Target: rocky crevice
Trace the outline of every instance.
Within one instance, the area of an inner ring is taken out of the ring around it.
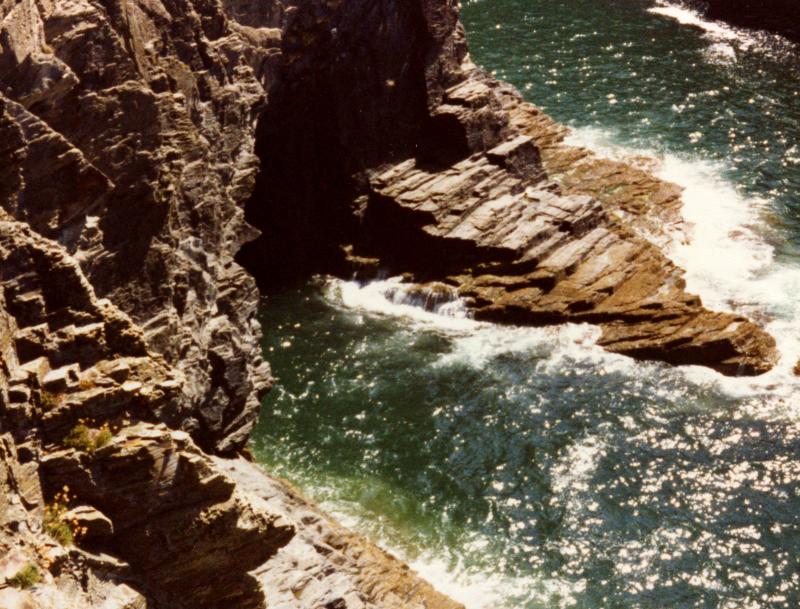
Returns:
[[[468,297],[477,317],[532,324],[584,321],[600,324],[607,348],[638,357],[709,365],[728,373],[757,373],[769,367],[775,355],[772,340],[748,320],[705,310],[698,299],[684,292],[680,271],[658,249],[660,220],[677,218],[679,191],[647,174],[564,145],[562,128],[470,63],[456,3],[450,0],[383,1],[117,0],[0,0],[0,594],[0,605],[7,609],[103,607],[107,609],[253,607],[366,609],[459,609],[395,558],[332,521],[291,488],[241,457],[272,375],[261,355],[257,283],[273,285],[314,272],[351,272],[376,263]],[[61,522],[80,532],[74,545],[56,543],[45,524],[56,500],[67,502]],[[27,592],[1,583],[31,563],[41,571],[42,583]]]
[[[384,161],[412,156],[431,166],[446,166],[470,153],[466,134],[460,122],[451,115],[431,113],[432,98],[454,77],[466,49],[454,5],[449,2],[416,2],[406,3],[342,1],[336,2],[289,2],[281,47],[281,59],[269,91],[269,103],[258,122],[256,148],[263,167],[247,209],[247,219],[262,231],[261,237],[245,247],[239,258],[263,285],[274,285],[314,272],[342,271],[345,267],[340,246],[353,240],[359,231],[357,215],[341,212],[365,193],[365,170]]]
[[[523,100],[518,92],[483,73],[468,60],[454,5],[421,3],[418,14],[391,3],[372,3],[370,10],[357,11],[357,3],[304,3],[288,20],[277,77],[270,92],[270,103],[260,119],[257,149],[264,167],[247,208],[248,219],[265,233],[245,248],[241,260],[265,288],[319,271],[350,275],[370,259],[387,272],[412,273],[416,281],[445,281],[459,290],[478,318],[503,323],[540,325],[582,321],[602,326],[602,346],[636,358],[708,366],[731,376],[766,373],[776,363],[775,341],[757,325],[738,315],[707,311],[698,296],[686,293],[682,272],[661,251],[671,238],[663,227],[680,225],[680,188],[655,179],[643,168],[601,159],[562,143],[566,131]],[[364,38],[364,31],[384,34]]]

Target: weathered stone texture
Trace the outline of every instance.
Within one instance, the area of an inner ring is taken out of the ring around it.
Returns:
[[[644,161],[634,168],[564,144],[564,129],[470,63],[456,0],[0,0],[0,583],[30,563],[40,566],[43,582],[28,591],[0,587],[0,606],[11,608],[197,609],[278,607],[300,609],[459,609],[401,562],[333,522],[290,488],[240,457],[272,378],[260,351],[259,296],[252,274],[267,284],[309,273],[380,265],[415,276],[425,307],[460,293],[482,319],[533,324],[584,321],[601,325],[603,346],[639,358],[708,365],[728,374],[756,374],[771,367],[774,341],[753,323],[733,315],[708,311],[685,290],[680,271],[662,253],[664,224],[679,222],[680,189],[651,177]],[[69,512],[60,520],[77,530],[77,546],[61,547],[44,530],[45,508],[66,491]]]
[[[64,244],[80,265],[99,296],[109,298],[144,328],[146,343],[184,373],[185,424],[204,448],[227,452],[243,447],[257,415],[259,395],[269,386],[269,369],[259,356],[259,329],[254,317],[259,298],[253,282],[232,259],[242,244],[256,233],[244,223],[241,205],[250,194],[259,163],[253,152],[255,121],[265,102],[265,86],[278,51],[279,30],[282,11],[278,3],[264,3],[263,16],[251,15],[241,24],[234,19],[248,7],[238,5],[231,20],[219,4],[199,2],[14,2],[9,0],[0,7],[0,159],[2,207],[41,234]]]

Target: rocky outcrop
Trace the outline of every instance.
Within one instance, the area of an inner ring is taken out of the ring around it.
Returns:
[[[478,318],[504,323],[544,325],[573,321],[599,324],[604,331],[600,343],[610,350],[638,358],[708,366],[729,375],[753,375],[768,371],[776,362],[775,343],[759,326],[737,315],[707,311],[697,296],[686,293],[682,272],[661,251],[670,238],[664,227],[680,221],[680,188],[655,179],[643,169],[601,159],[563,144],[565,131],[521,98],[518,92],[483,73],[469,61],[453,3],[421,2],[417,11],[392,5],[356,13],[358,3],[338,2],[321,6],[306,2],[288,17],[271,100],[260,121],[257,150],[267,162],[247,211],[252,222],[266,231],[261,238],[245,248],[244,262],[265,285],[292,276],[292,272],[346,272],[372,258],[394,273],[412,273],[417,281],[443,281],[457,288]],[[354,49],[379,61],[356,61]],[[280,262],[287,253],[297,266],[288,267]],[[376,38],[364,34],[375,30],[386,35]]]
[[[655,179],[644,170],[597,158],[588,151],[563,145],[566,131],[520,98],[518,93],[476,72],[446,93],[445,102],[480,103],[496,98],[509,118],[509,134],[501,144],[469,157],[444,171],[430,172],[413,159],[373,172],[363,214],[368,248],[427,279],[445,277],[469,300],[476,317],[492,321],[539,325],[568,322],[598,323],[604,331],[599,343],[610,350],[637,358],[709,366],[725,374],[746,375],[765,373],[775,362],[774,340],[756,325],[740,316],[707,311],[698,297],[685,293],[681,270],[671,263],[655,244],[664,244],[669,238],[663,227],[679,223],[680,189]],[[416,246],[410,250],[402,245],[413,242]]]
[[[266,285],[321,270],[343,272],[372,261],[437,286],[423,293],[429,307],[459,292],[484,319],[532,324],[585,321],[601,325],[606,347],[638,357],[708,365],[727,373],[758,373],[770,367],[775,345],[756,325],[732,315],[710,312],[684,290],[679,270],[661,254],[662,224],[676,220],[680,192],[646,173],[563,145],[563,129],[470,63],[454,0],[263,0],[130,0],[0,0],[0,487],[0,604],[4,607],[206,608],[459,609],[395,558],[333,522],[293,490],[241,457],[271,375],[261,356],[256,282],[236,260],[243,245],[252,240],[239,259]]]
[[[236,607],[257,609],[265,605],[264,592],[249,571],[270,560],[295,534],[293,527],[273,511],[254,509],[245,494],[236,491],[236,484],[219,471],[210,460],[195,447],[186,433],[141,423],[120,429],[108,444],[90,453],[70,448],[50,452],[40,461],[45,480],[68,480],[70,492],[75,501],[90,505],[110,519],[113,532],[100,540],[87,539],[87,545],[95,551],[103,550],[125,560],[149,589],[158,591],[161,601],[172,607]],[[219,554],[227,556],[221,564]]]
[[[786,37],[796,42],[800,42],[800,24],[797,17],[797,4],[792,0],[696,0],[692,4],[703,12],[708,18],[722,20],[737,26],[741,27],[771,31]]]
[[[465,609],[462,605],[435,591],[431,585],[419,579],[415,573],[388,553],[338,524],[308,501],[300,492],[279,479],[266,481],[259,467],[241,460],[234,461],[215,458],[219,468],[237,484],[237,488],[248,495],[255,506],[279,514],[294,526],[297,533],[278,555],[254,572],[256,579],[271,593],[269,606],[284,609],[302,609],[308,607],[333,607],[345,609]]]
[[[118,2],[6,0],[0,4],[0,185],[3,208],[44,236],[61,242],[74,257],[99,296],[110,299],[143,327],[146,344],[184,374],[183,395],[184,425],[204,448],[226,453],[243,447],[258,414],[258,397],[269,385],[269,368],[261,361],[255,316],[259,298],[254,283],[232,259],[242,243],[255,233],[244,223],[241,204],[250,193],[259,164],[253,152],[254,121],[263,104],[277,34],[268,27],[281,19],[277,2],[251,14],[243,23],[227,19],[222,5],[198,2]]]

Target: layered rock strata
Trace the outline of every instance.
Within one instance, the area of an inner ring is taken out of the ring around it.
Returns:
[[[699,298],[686,292],[682,273],[654,243],[669,239],[662,227],[679,219],[679,190],[625,164],[597,159],[586,151],[563,145],[563,131],[519,98],[517,93],[478,75],[446,91],[445,103],[485,103],[485,99],[499,98],[510,119],[509,134],[498,145],[462,160],[446,170],[429,171],[414,158],[370,173],[370,192],[363,212],[367,244],[402,268],[414,269],[421,277],[447,278],[467,298],[478,319],[538,325],[567,322],[587,322],[600,325],[603,333],[599,343],[610,350],[637,358],[709,366],[726,374],[745,375],[765,373],[775,361],[773,340],[757,325],[738,315],[706,311]],[[412,249],[402,248],[403,242],[417,245]]]
[[[280,40],[286,7],[278,2],[115,2],[10,0],[0,3],[0,484],[0,603],[4,608],[283,607],[387,608],[460,607],[439,594],[404,565],[357,536],[342,530],[285,486],[251,465],[246,486],[223,471],[243,460],[210,459],[206,452],[235,457],[245,444],[258,413],[259,399],[272,380],[261,357],[255,282],[232,259],[242,243],[257,233],[244,222],[242,205],[252,192],[259,161],[253,151],[256,122],[265,106],[273,69],[281,55]],[[271,488],[271,502],[254,492],[258,488]]]
[[[656,248],[663,219],[677,219],[679,191],[641,172],[563,146],[563,130],[470,63],[455,1],[330,0],[250,2],[246,0],[0,0],[0,487],[0,607],[14,608],[277,607],[304,609],[456,609],[461,606],[437,592],[399,561],[333,522],[292,489],[241,458],[271,372],[261,357],[255,281],[234,258],[257,233],[245,220],[244,209],[263,234],[240,258],[265,285],[319,270],[349,271],[354,261],[377,257],[380,264],[468,296],[478,317],[518,323],[585,321],[601,324],[607,348],[639,357],[709,365],[728,373],[760,373],[774,360],[772,340],[752,323],[732,315],[711,313],[683,289],[680,273]]]

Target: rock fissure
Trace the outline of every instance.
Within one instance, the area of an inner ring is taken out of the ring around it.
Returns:
[[[347,273],[377,263],[437,286],[423,291],[425,307],[460,296],[468,300],[477,318],[509,323],[548,324],[582,320],[602,327],[601,345],[632,357],[708,365],[729,375],[762,373],[774,362],[774,342],[758,326],[738,316],[706,310],[659,248],[662,224],[679,219],[680,190],[628,165],[608,161],[563,143],[565,130],[470,62],[456,3],[450,0],[203,1],[193,0],[0,0],[0,487],[0,577],[8,577],[30,562],[41,567],[45,579],[33,590],[0,589],[0,607],[77,607],[134,608],[230,608],[459,609],[400,561],[337,524],[291,488],[241,457],[264,395],[274,381],[260,350],[259,289],[317,272]]]

